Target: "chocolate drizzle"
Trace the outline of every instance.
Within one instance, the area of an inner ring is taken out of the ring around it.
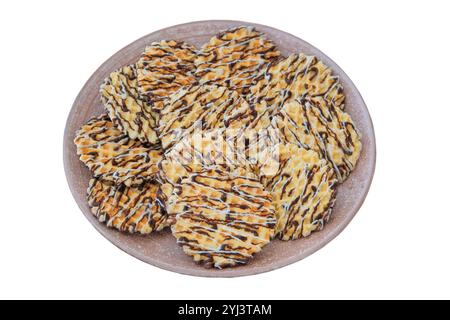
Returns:
[[[100,90],[102,101],[107,111],[109,116],[115,125],[132,139],[138,139],[143,142],[158,143],[159,139],[155,131],[158,119],[158,115],[153,112],[148,104],[141,97],[138,92],[137,77],[137,72],[134,64],[122,68],[110,74],[110,75],[101,86]]]
[[[283,240],[292,240],[308,236],[315,231],[321,230],[330,217],[335,200],[337,180],[332,169],[325,160],[321,160],[316,152],[298,147],[292,144],[283,144],[278,146],[279,162],[278,170],[271,174],[262,174],[261,180],[266,188],[272,193],[277,220],[276,234]]]
[[[328,104],[322,99],[317,97],[315,98],[306,98],[294,100],[285,103],[282,107],[274,121],[274,125],[280,130],[280,134],[284,141],[298,145],[300,147],[313,150],[319,153],[323,159],[326,159],[334,169],[339,182],[343,182],[348,176],[354,168],[359,157],[362,147],[359,133],[356,129],[349,115],[333,105]]]
[[[211,169],[192,173],[182,181],[179,194],[174,196],[171,205],[168,209],[168,213],[176,216],[176,222],[172,227],[172,232],[185,252],[193,257],[196,262],[209,266],[221,268],[244,264],[256,253],[272,239],[276,222],[271,204],[271,196],[263,188],[256,176],[244,171],[237,171],[231,174],[221,170]]]
[[[156,231],[162,230],[166,225],[166,221],[167,217],[156,200],[158,185],[154,183],[147,183],[134,187],[128,187],[123,184],[116,186],[98,179],[91,179],[87,193],[88,195],[88,202],[94,215],[108,226],[124,232],[146,234]]]
[[[154,178],[157,171],[157,163],[162,159],[162,152],[160,146],[141,142],[137,140],[132,139],[115,127],[107,115],[102,115],[92,119],[77,132],[74,142],[77,147],[77,153],[80,157],[80,160],[93,172],[95,177],[98,177],[105,181],[109,181],[119,184],[123,183],[129,186],[143,183]]]
[[[281,107],[284,101],[294,99],[301,98],[307,96],[313,98],[321,98],[328,104],[344,110],[344,104],[345,96],[343,93],[343,88],[339,81],[338,77],[333,75],[331,69],[315,57],[301,54],[294,54],[286,58],[277,60],[269,64],[258,78],[250,89],[250,93],[247,97],[250,103],[260,103],[264,100],[270,106],[274,105],[277,109]],[[288,97],[282,92],[288,92]]]
[[[137,63],[138,84],[140,93],[150,105],[153,111],[158,112],[162,106],[162,103],[167,96],[180,88],[194,83],[197,81],[194,75],[194,61],[196,57],[197,50],[192,46],[184,42],[172,40],[165,40],[153,43],[147,47]]]
[[[237,133],[243,128],[253,121],[256,115],[243,98],[241,98],[237,92],[229,90],[225,87],[213,85],[195,85],[181,89],[176,93],[170,96],[161,111],[160,125],[158,131],[163,147],[167,152],[184,138],[191,137],[197,128],[203,132],[221,129],[226,129],[230,139],[234,129]]]
[[[254,81],[269,62],[277,58],[280,54],[276,47],[270,40],[266,39],[265,35],[257,31],[252,27],[239,27],[223,31],[214,37],[201,48],[195,61],[196,68],[196,75],[200,80],[200,84],[215,84],[224,85],[238,92],[244,96],[248,94],[250,88]]]

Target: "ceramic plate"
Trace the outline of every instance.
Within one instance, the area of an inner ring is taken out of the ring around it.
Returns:
[[[317,251],[333,239],[345,228],[355,215],[365,199],[371,183],[375,167],[376,152],[374,132],[370,116],[365,104],[354,84],[339,66],[319,50],[297,37],[282,31],[263,25],[237,21],[200,21],[171,27],[154,32],[130,44],[115,54],[97,69],[84,86],[74,103],[67,121],[64,139],[64,166],[69,185],[75,199],[84,215],[100,233],[115,245],[132,256],[157,267],[184,274],[212,277],[230,277],[256,274],[276,269],[298,261]],[[316,56],[329,66],[340,79],[346,95],[346,110],[351,116],[362,135],[362,153],[356,168],[347,180],[338,187],[336,204],[331,219],[322,231],[314,233],[309,238],[286,242],[275,240],[267,246],[246,265],[222,270],[207,269],[195,264],[189,256],[185,255],[168,230],[145,237],[120,233],[101,224],[91,213],[86,200],[86,191],[91,174],[87,168],[79,161],[73,141],[76,130],[91,118],[104,112],[99,95],[99,86],[109,73],[120,67],[135,62],[147,44],[164,39],[183,40],[199,47],[217,32],[232,27],[242,25],[254,26],[273,40],[284,55],[300,52]]]

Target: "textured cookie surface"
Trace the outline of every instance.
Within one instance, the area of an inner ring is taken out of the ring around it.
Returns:
[[[196,79],[194,75],[194,61],[197,57],[196,52],[196,48],[184,42],[172,40],[165,40],[153,43],[147,47],[137,63],[138,83],[140,93],[156,112],[161,108],[163,99],[181,87],[195,83]]]
[[[166,213],[167,209],[176,198],[172,197],[174,193],[180,190],[182,181],[190,175],[196,168],[196,167],[192,165],[188,166],[181,163],[176,159],[166,159],[164,158],[158,165],[159,170],[156,176],[156,179],[160,186],[157,197],[160,204],[164,209]],[[175,221],[175,215],[167,213],[167,225],[172,225]],[[201,170],[199,168],[196,170]]]
[[[194,86],[184,88],[169,97],[161,111],[160,125],[158,128],[159,135],[164,149],[168,150],[183,139],[192,137],[196,132],[210,132],[221,129],[226,129],[229,136],[245,127],[249,123],[254,120],[256,115],[245,100],[235,91],[232,91],[222,86],[210,85]]]
[[[217,84],[227,86],[245,96],[248,92],[249,88],[253,82],[255,77],[260,74],[266,65],[280,55],[274,44],[261,33],[257,31],[252,27],[239,27],[224,31],[211,38],[209,42],[203,45],[199,53],[199,57],[195,60],[196,70],[196,74],[202,84]]]
[[[224,153],[218,153],[209,150],[212,141],[206,140],[201,143],[201,147],[189,144],[178,144],[177,147],[181,146],[183,150],[174,150],[164,154],[164,158],[158,165],[159,169],[156,178],[160,185],[160,190],[157,197],[164,208],[168,207],[170,204],[169,202],[175,199],[170,196],[182,189],[182,181],[193,173],[210,169],[217,169],[232,173],[242,169],[250,170],[250,164],[244,159],[228,159]],[[175,218],[173,214],[168,214],[170,223],[174,222]],[[215,146],[210,149],[214,150]]]
[[[333,104],[336,107],[343,109],[345,97],[343,93],[343,88],[337,76],[333,75],[331,69],[314,56],[308,56],[301,53],[299,54],[294,54],[286,58],[271,63],[258,78],[250,89],[249,100],[254,101],[258,101],[265,100],[270,105],[279,104],[288,99],[294,99],[307,95],[313,98],[320,97],[329,104]]]
[[[77,131],[76,136],[74,141],[77,147],[77,153],[80,157],[80,160],[93,172],[95,177],[98,177],[105,181],[110,181],[118,184],[123,183],[129,186],[142,183],[145,181],[153,179],[158,169],[156,164],[162,159],[162,152],[159,146],[147,144],[144,144],[137,140],[132,139],[115,127],[107,115],[103,115],[91,120]]]
[[[297,99],[284,104],[281,110],[275,120],[276,126],[280,132],[280,136],[286,141],[297,145],[304,148],[313,150],[319,153],[321,157],[327,160],[334,169],[339,181],[343,182],[355,167],[361,151],[361,143],[359,134],[353,123],[351,117],[346,113],[338,108],[328,104],[321,99],[311,100],[313,99]]]
[[[309,236],[312,232],[321,230],[330,217],[335,201],[335,190],[337,183],[333,170],[315,151],[303,149],[291,144],[280,144],[276,152],[278,160],[278,168],[270,175],[263,175],[261,180],[266,188],[272,195],[277,219],[276,234],[281,240],[292,240]]]
[[[158,139],[155,130],[157,122],[157,115],[153,112],[146,102],[141,99],[138,92],[137,79],[137,72],[134,64],[122,68],[110,74],[102,85],[100,89],[102,101],[108,112],[110,118],[116,126],[133,139],[138,139],[143,142],[157,143]]]
[[[274,234],[274,229],[276,221],[271,203],[271,197],[255,176],[244,172],[231,174],[220,170],[207,170],[192,174],[183,180],[178,194],[172,196],[175,198],[172,205],[168,208],[168,212],[176,215],[176,222],[172,227],[172,232],[186,254],[192,256],[195,261],[209,267],[223,268],[247,263],[249,259],[271,240]]]
[[[122,184],[117,186],[111,184],[94,178],[90,182],[88,190],[88,202],[91,207],[92,213],[98,218],[100,222],[104,222],[107,226],[122,231],[132,233],[148,234],[154,231],[158,231],[165,227],[166,216],[157,201],[157,195],[158,185],[154,183],[145,183],[135,187],[128,187]]]

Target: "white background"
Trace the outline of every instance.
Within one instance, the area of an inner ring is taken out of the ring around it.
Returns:
[[[447,1],[273,1],[228,0],[219,5],[211,1],[109,1],[2,1],[0,5],[1,62],[0,89],[1,149],[0,164],[0,298],[147,298],[151,299],[188,298],[196,299],[215,298],[281,299],[320,298],[450,298],[450,176],[449,172],[450,80],[449,56],[450,6]],[[378,154],[376,174],[369,194],[361,210],[346,230],[326,247],[305,260],[267,274],[233,279],[210,279],[185,276],[158,269],[136,260],[116,248],[95,231],[79,210],[66,183],[62,161],[62,139],[65,122],[73,101],[84,83],[100,64],[125,45],[146,34],[174,24],[206,19],[234,19],[265,24],[297,35],[322,50],[342,67],[358,87],[371,113],[376,131]]]

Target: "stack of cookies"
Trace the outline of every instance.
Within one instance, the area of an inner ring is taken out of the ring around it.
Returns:
[[[81,161],[92,171],[93,177],[89,183],[87,198],[93,214],[103,223],[122,232],[146,235],[169,228],[183,251],[205,267],[223,268],[244,265],[276,237],[284,241],[300,239],[322,229],[332,213],[336,197],[336,187],[345,180],[355,167],[361,151],[360,136],[351,118],[345,111],[345,94],[339,80],[326,65],[315,57],[299,53],[284,58],[272,41],[252,27],[243,26],[219,32],[199,49],[178,40],[165,40],[149,44],[136,63],[112,72],[99,88],[106,113],[92,119],[78,130],[74,141]]]

